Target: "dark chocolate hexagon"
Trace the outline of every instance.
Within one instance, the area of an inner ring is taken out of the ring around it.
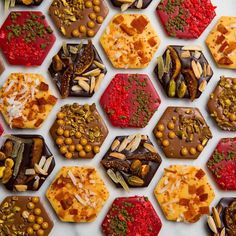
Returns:
[[[153,131],[158,143],[167,157],[169,158],[186,159],[196,159],[212,137],[211,132],[206,122],[203,117],[198,108],[186,107],[167,107],[167,108],[159,120],[155,127]]]
[[[63,36],[70,38],[79,38],[94,37],[98,31],[100,27],[107,15],[109,11],[107,4],[104,0],[88,0],[74,1],[54,0],[51,5],[49,9],[49,13],[56,26]]]
[[[126,235],[124,236],[142,235],[157,236],[161,230],[162,224],[160,219],[152,205],[152,204],[148,198],[143,196],[132,196],[130,197],[120,197],[115,199],[112,204],[109,210],[102,223],[102,230],[105,236],[111,235],[115,236]]]
[[[6,140],[0,150],[0,182],[5,185],[8,190],[22,192],[29,190],[33,191],[37,191],[41,186],[53,170],[55,166],[54,158],[48,147],[45,142],[44,138],[39,135],[5,135]]]
[[[144,74],[117,74],[112,80],[104,92],[100,99],[100,103],[102,107],[107,114],[113,126],[125,128],[133,127],[138,128],[142,128],[146,126],[153,115],[159,106],[161,101],[160,98],[148,76]]]
[[[211,117],[215,120],[217,124],[222,130],[229,131],[236,131],[236,78],[231,78],[222,76],[220,80],[214,90],[211,94],[207,104]]]
[[[208,216],[207,220],[209,235],[217,235],[215,234],[227,235],[231,236],[236,235],[236,225],[235,220],[236,202],[236,198],[231,197],[227,197],[225,198],[221,198],[217,205],[214,207],[212,207],[212,210],[211,215]]]
[[[123,187],[127,192],[129,187],[147,187],[151,181],[162,161],[156,150],[149,139],[147,135],[135,134],[134,135],[124,136],[117,136],[114,140],[112,144],[107,152],[101,161],[101,163],[106,170],[108,175],[113,181],[117,187]]]
[[[174,37],[188,39],[198,38],[211,22],[216,15],[215,11],[215,7],[212,5],[211,0],[203,0],[199,1],[191,0],[183,0],[179,1],[175,0],[173,1],[165,0],[161,0],[156,9],[156,11],[165,30],[168,35]]]
[[[32,66],[40,66],[44,60],[54,43],[56,39],[51,28],[48,24],[42,12],[36,11],[13,11],[9,13],[7,18],[0,29],[0,47],[8,62],[13,65]]]
[[[123,12],[128,9],[143,9],[147,8],[152,1],[153,0],[133,0],[135,1],[131,0],[111,0],[112,5],[115,7],[119,7],[121,10]]]
[[[61,94],[62,98],[68,97],[90,97],[98,90],[105,75],[107,71],[98,53],[91,40],[89,40],[87,44],[68,44],[63,46],[56,55],[52,58],[52,62],[49,68],[49,71]]]
[[[164,90],[168,97],[177,98],[188,98],[192,100],[199,97],[205,89],[209,81],[213,75],[212,69],[211,68],[202,52],[202,48],[198,46],[181,46],[169,45],[163,55],[157,58],[157,64],[155,68],[155,73],[157,78],[161,84]]]
[[[86,159],[93,158],[100,150],[100,148],[106,137],[108,133],[108,130],[102,118],[98,112],[94,103],[91,105],[86,104],[82,105],[75,103],[70,105],[65,105],[61,108],[60,112],[57,113],[57,117],[50,130],[50,133],[54,141],[62,155],[68,159],[74,158],[72,159]]]
[[[0,232],[4,235],[49,235],[54,225],[54,224],[44,207],[40,198],[39,197],[21,196],[7,196],[2,202],[0,206],[0,219],[2,223],[0,225]]]
[[[234,138],[224,138],[220,140],[215,149],[212,155],[209,159],[207,163],[207,167],[211,172],[215,181],[221,189],[226,190],[236,190],[236,137]]]

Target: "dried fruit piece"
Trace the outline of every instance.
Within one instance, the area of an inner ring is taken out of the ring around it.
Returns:
[[[190,99],[193,100],[195,99],[197,94],[198,84],[197,79],[196,79],[194,74],[193,74],[192,70],[187,69],[182,71],[185,77],[187,84],[188,90],[190,94]]]
[[[187,89],[187,87],[184,81],[182,81],[179,87],[178,92],[178,96],[179,98],[183,98],[185,96]]]
[[[172,72],[172,76],[171,77],[172,80],[176,80],[176,79],[178,76],[181,70],[181,66],[182,67],[180,62],[179,57],[177,53],[174,48],[173,48],[170,46],[168,46],[168,50],[169,49],[172,62],[172,70],[174,70],[174,72]],[[173,67],[174,65],[174,69]]]

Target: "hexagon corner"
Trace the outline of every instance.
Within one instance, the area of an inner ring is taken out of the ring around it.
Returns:
[[[0,90],[0,104],[1,112],[6,122],[11,128],[24,129],[36,129],[40,128],[57,101],[57,97],[53,96],[43,76],[39,74],[25,73],[12,73],[7,79],[4,84]]]
[[[218,143],[207,163],[208,168],[212,174],[214,180],[222,190],[236,190],[236,174],[235,176],[236,170],[236,137],[234,138],[222,138]]]
[[[147,135],[135,134],[127,136],[117,136],[114,140],[109,149],[100,162],[105,169],[108,175],[116,186],[117,187],[123,187],[127,192],[129,188],[142,187],[147,187],[152,180],[162,161],[161,157],[160,157],[152,143]]]
[[[221,129],[227,131],[236,131],[236,112],[235,114],[236,108],[236,78],[225,77],[223,75],[214,90],[211,94],[207,104],[208,110],[210,114],[210,115]]]
[[[69,44],[63,45],[56,55],[52,58],[52,62],[49,67],[49,72],[59,91],[62,97],[62,98],[71,97],[91,97],[99,88],[107,72],[106,68],[103,62],[91,40],[88,40],[88,42],[83,44]]]
[[[206,122],[203,117],[198,108],[186,107],[167,107],[167,108],[157,123],[153,131],[156,138],[158,144],[162,149],[164,153],[167,158],[186,159],[196,159],[200,154],[211,138],[212,138],[212,134]]]
[[[0,47],[8,62],[13,65],[30,66],[40,66],[49,52],[53,45],[56,39],[51,28],[48,24],[42,12],[36,11],[11,11],[3,24],[0,29]],[[34,25],[34,27],[31,26]]]
[[[175,98],[186,98],[192,101],[197,98],[199,98],[206,88],[208,83],[213,75],[213,72],[211,68],[202,51],[202,47],[195,45],[183,46],[169,45],[163,55],[157,58],[157,64],[154,70],[157,79],[160,83],[164,91],[168,97]]]
[[[142,128],[146,126],[159,106],[161,102],[161,100],[152,83],[148,76],[145,74],[116,74],[102,95],[100,99],[100,103],[104,111],[105,111],[113,126],[117,127],[128,128]]]
[[[108,15],[109,9],[105,0],[94,0],[72,1],[57,0],[53,0],[53,1],[49,9],[49,13],[56,26],[62,35],[67,38],[87,38],[87,37],[91,38],[95,36],[100,28],[106,17]]]
[[[78,223],[83,222],[90,222],[94,221],[104,205],[109,196],[109,193],[103,181],[95,168],[91,167],[82,167],[73,166],[69,167],[62,167],[50,186],[47,191],[46,195],[51,205],[61,221]]]
[[[57,114],[57,118],[50,129],[50,133],[61,154],[68,159],[89,159],[94,158],[95,155],[100,152],[100,148],[108,134],[108,130],[94,103],[91,105],[86,104],[82,105],[75,103],[70,105],[64,105],[61,109]]]
[[[191,1],[186,0],[176,1],[161,0],[156,9],[157,14],[166,32],[169,36],[184,39],[192,39],[200,37],[203,32],[211,22],[216,15],[215,10],[216,7],[212,6],[211,0],[196,1],[190,0]]]
[[[114,7],[120,8],[122,12],[123,12],[129,9],[145,9],[149,6],[152,1],[153,0],[135,0],[131,2],[120,0],[110,0],[110,1]]]
[[[134,196],[130,197],[120,197],[115,199],[112,204],[109,210],[102,223],[102,230],[105,236],[114,235],[112,236],[128,235],[126,236],[139,235],[143,235],[147,234],[151,236],[157,236],[161,230],[162,224],[160,219],[148,198],[143,196]]]
[[[55,166],[55,162],[54,158],[45,141],[43,137],[39,135],[9,135],[5,134],[3,138],[5,139],[3,144],[0,150],[0,181],[7,189],[11,191],[24,192],[29,190],[31,191],[35,191],[39,190],[53,170]]]
[[[148,17],[142,14],[118,14],[113,17],[100,39],[100,42],[107,56],[112,64],[116,68],[144,68],[148,66],[160,44],[160,40],[152,26]]]
[[[216,62],[217,66],[221,68],[236,69],[236,60],[234,54],[236,48],[236,44],[234,40],[232,40],[234,36],[236,33],[236,29],[234,26],[236,23],[236,17],[224,16],[222,16],[217,22],[216,24],[209,34],[205,42],[209,49],[215,62]]]
[[[54,225],[54,224],[44,207],[40,198],[39,197],[21,196],[7,196],[2,202],[0,206],[0,218],[3,222],[0,226],[1,232],[7,232],[7,235],[49,235]],[[7,214],[8,218],[5,218]]]
[[[157,200],[167,220],[179,222],[195,223],[200,219],[202,215],[209,214],[210,210],[209,207],[215,196],[214,192],[208,181],[207,177],[205,173],[201,168],[193,166],[179,165],[172,165],[167,168],[165,168],[164,173],[155,188],[154,193]]]

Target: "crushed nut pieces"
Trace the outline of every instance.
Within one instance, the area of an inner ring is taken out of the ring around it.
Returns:
[[[58,113],[55,121],[50,130],[50,133],[60,152],[64,157],[68,159],[89,158],[93,158],[96,154],[100,152],[100,148],[106,137],[108,133],[108,130],[104,122],[98,112],[95,104],[90,105],[86,104],[84,105],[80,105],[75,103],[71,105],[64,105]]]

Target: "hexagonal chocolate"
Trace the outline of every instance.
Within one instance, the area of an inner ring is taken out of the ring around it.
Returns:
[[[61,169],[48,189],[46,195],[54,210],[58,216],[61,221],[68,222],[90,222],[94,221],[104,205],[109,196],[109,193],[103,181],[95,168],[91,167],[82,167],[73,166],[69,167],[62,167]]]
[[[104,50],[112,64],[116,68],[144,68],[148,66],[154,55],[160,43],[160,40],[152,26],[147,16],[140,14],[116,14],[110,22],[100,39],[100,42]]]
[[[4,138],[6,139],[3,145],[0,150],[0,182],[5,185],[8,190],[23,192],[29,190],[33,191],[37,191],[41,186],[54,169],[55,165],[54,157],[47,146],[43,137],[39,135],[5,135]]]
[[[236,137],[234,138],[224,138],[220,140],[215,149],[212,155],[209,159],[207,163],[207,165],[208,169],[212,172],[214,179],[221,189],[226,190],[236,190]]]
[[[146,197],[133,196],[131,197],[124,197],[116,198],[113,202],[111,207],[102,223],[102,230],[105,236],[113,235],[114,236],[127,235],[125,236],[139,235],[143,235],[156,236],[159,234],[162,224],[160,219],[148,198]],[[124,227],[118,227],[122,225]]]
[[[61,108],[60,112],[57,113],[57,117],[50,130],[50,133],[60,152],[66,159],[93,158],[99,151],[100,153],[100,148],[106,137],[108,133],[108,130],[102,118],[98,112],[94,103],[91,105],[86,104],[82,105],[75,103],[70,105],[65,105]]]
[[[94,37],[98,31],[100,27],[107,15],[109,11],[107,4],[104,0],[83,0],[79,1],[59,0],[54,0],[51,5],[49,9],[50,15],[56,26],[62,35],[68,38],[79,38]]]
[[[0,206],[0,219],[2,223],[0,225],[0,232],[4,235],[49,235],[53,227],[53,222],[44,207],[39,197],[21,196],[7,196],[3,201]]]
[[[209,215],[207,219],[208,227],[210,235],[217,235],[215,234],[227,235],[232,236],[236,234],[235,221],[235,217],[234,219],[236,208],[236,198],[230,197],[226,198],[221,198],[216,207],[212,207],[212,210],[211,215]]]
[[[217,124],[222,130],[231,131],[236,131],[236,78],[230,78],[222,76],[215,89],[211,94],[207,104],[211,117],[215,120]]]
[[[173,1],[165,0],[161,0],[156,9],[157,15],[158,15],[163,26],[167,34],[170,36],[179,38],[188,39],[198,38],[212,21],[216,14],[215,11],[215,7],[212,5],[211,0],[203,0],[199,1],[189,0]]]
[[[163,55],[157,58],[157,64],[155,68],[155,73],[157,78],[160,82],[164,90],[168,97],[177,98],[188,98],[192,100],[199,97],[205,89],[207,85],[213,74],[212,70],[205,57],[202,52],[202,48],[198,46],[179,46],[169,45]]]
[[[203,214],[209,214],[209,207],[215,196],[214,192],[209,183],[207,177],[205,173],[201,168],[193,166],[179,165],[172,165],[167,168],[165,168],[164,173],[155,188],[154,193],[157,200],[167,220],[181,222],[195,223],[200,219]]]
[[[100,99],[100,103],[102,107],[107,114],[113,126],[125,128],[133,127],[136,128],[142,128],[146,126],[153,115],[159,106],[161,101],[160,98],[148,76],[144,74],[117,74],[112,80],[102,95]]]
[[[234,38],[235,33],[236,35],[236,28],[234,27],[236,23],[236,17],[224,16],[222,16],[218,21],[212,30],[209,34],[206,40],[206,43],[218,67],[225,68],[236,69],[236,58],[235,54],[236,48],[236,44]]]
[[[36,11],[13,11],[9,13],[7,18],[0,29],[0,47],[8,62],[13,65],[32,66],[40,66],[44,60],[48,53],[52,47],[56,39],[51,28],[48,24],[42,12]]]
[[[127,192],[129,187],[147,187],[151,181],[162,161],[155,148],[152,144],[150,140],[147,135],[134,134],[127,136],[117,136],[113,142],[109,149],[101,161],[101,163],[106,170],[108,175],[117,187],[123,187]]]
[[[107,71],[96,49],[93,45],[90,39],[87,44],[67,44],[62,47],[56,55],[52,58],[52,62],[49,68],[49,71],[61,94],[62,98],[69,97],[90,97],[98,90],[105,75]]]
[[[114,7],[119,7],[123,13],[125,11],[128,9],[143,9],[147,8],[152,1],[153,0],[133,0],[135,1],[127,0],[111,0],[111,2]]]
[[[50,112],[57,101],[57,98],[51,94],[48,84],[46,84],[43,76],[39,74],[21,73],[12,73],[5,82],[0,91],[0,110],[4,118],[8,125],[12,128],[24,128],[35,129],[39,128],[47,117]]]
[[[11,7],[15,7],[16,5],[27,6],[31,7],[32,6],[36,6],[40,5],[43,1],[44,0],[14,0],[14,4],[12,1],[8,1],[6,0],[4,1],[8,3],[5,3],[5,8],[7,9]]]
[[[161,117],[153,131],[158,143],[162,149],[167,158],[188,159],[196,159],[200,154],[209,141],[212,137],[212,134],[206,122],[203,117],[198,108],[186,107],[167,107],[167,108]]]

